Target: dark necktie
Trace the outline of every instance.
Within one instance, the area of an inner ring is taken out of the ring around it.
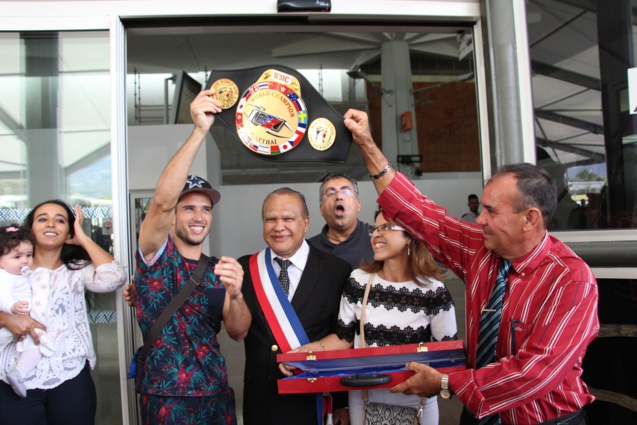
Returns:
[[[496,347],[498,334],[500,327],[502,312],[502,304],[507,282],[507,276],[511,267],[511,262],[502,258],[502,262],[496,278],[496,283],[488,303],[482,313],[480,324],[476,362],[476,370],[496,361]],[[484,418],[478,424],[485,425],[500,424],[500,418],[498,413]]]
[[[289,291],[290,281],[288,273],[288,268],[292,262],[290,260],[277,257],[273,259],[281,266],[281,270],[279,274],[279,281],[286,295],[288,295]]]

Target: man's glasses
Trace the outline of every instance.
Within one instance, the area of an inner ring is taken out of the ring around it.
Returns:
[[[354,191],[352,189],[348,188],[343,188],[339,190],[335,190],[331,189],[325,192],[323,195],[324,198],[329,199],[333,198],[339,193],[344,197],[349,197],[354,195]]]
[[[392,230],[401,231],[405,231],[405,229],[395,224],[387,223],[383,224],[373,228],[370,237],[375,231],[382,235],[385,232]]]

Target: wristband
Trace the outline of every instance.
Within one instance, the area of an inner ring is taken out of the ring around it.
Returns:
[[[443,374],[441,380],[441,388],[440,395],[443,399],[448,400],[451,398],[451,393],[449,389],[449,378],[448,374]]]
[[[375,175],[371,175],[370,173],[370,177],[372,180],[376,180],[380,178],[385,174],[393,167],[391,163],[392,162],[388,162],[387,166],[381,171],[377,174]]]

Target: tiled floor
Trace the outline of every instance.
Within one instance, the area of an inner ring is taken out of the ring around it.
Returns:
[[[243,400],[242,396],[243,386],[243,382],[244,352],[243,343],[238,343],[230,339],[224,331],[220,337],[220,343],[222,348],[222,352],[226,359],[230,383],[235,392],[239,425],[243,424],[242,417],[242,408]],[[464,338],[464,284],[454,276],[450,276],[446,283],[455,301],[458,326],[459,338]],[[462,409],[462,404],[454,397],[448,401],[439,398],[440,425],[454,425],[459,423],[460,414]]]

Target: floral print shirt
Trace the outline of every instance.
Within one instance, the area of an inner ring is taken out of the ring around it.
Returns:
[[[218,277],[213,272],[214,265],[219,261],[216,257],[209,257],[209,266],[204,273],[202,280],[202,286],[198,286],[180,308],[167,323],[146,358],[142,388],[142,393],[166,396],[203,396],[225,398],[228,393],[228,384],[225,360],[221,354],[217,336],[221,326],[222,313],[226,290]],[[151,261],[146,262],[138,249],[136,254],[137,266],[134,282],[136,294],[136,315],[144,338],[155,321],[172,300],[187,283],[198,261],[185,258],[176,250],[172,237],[170,235],[164,246]]]

